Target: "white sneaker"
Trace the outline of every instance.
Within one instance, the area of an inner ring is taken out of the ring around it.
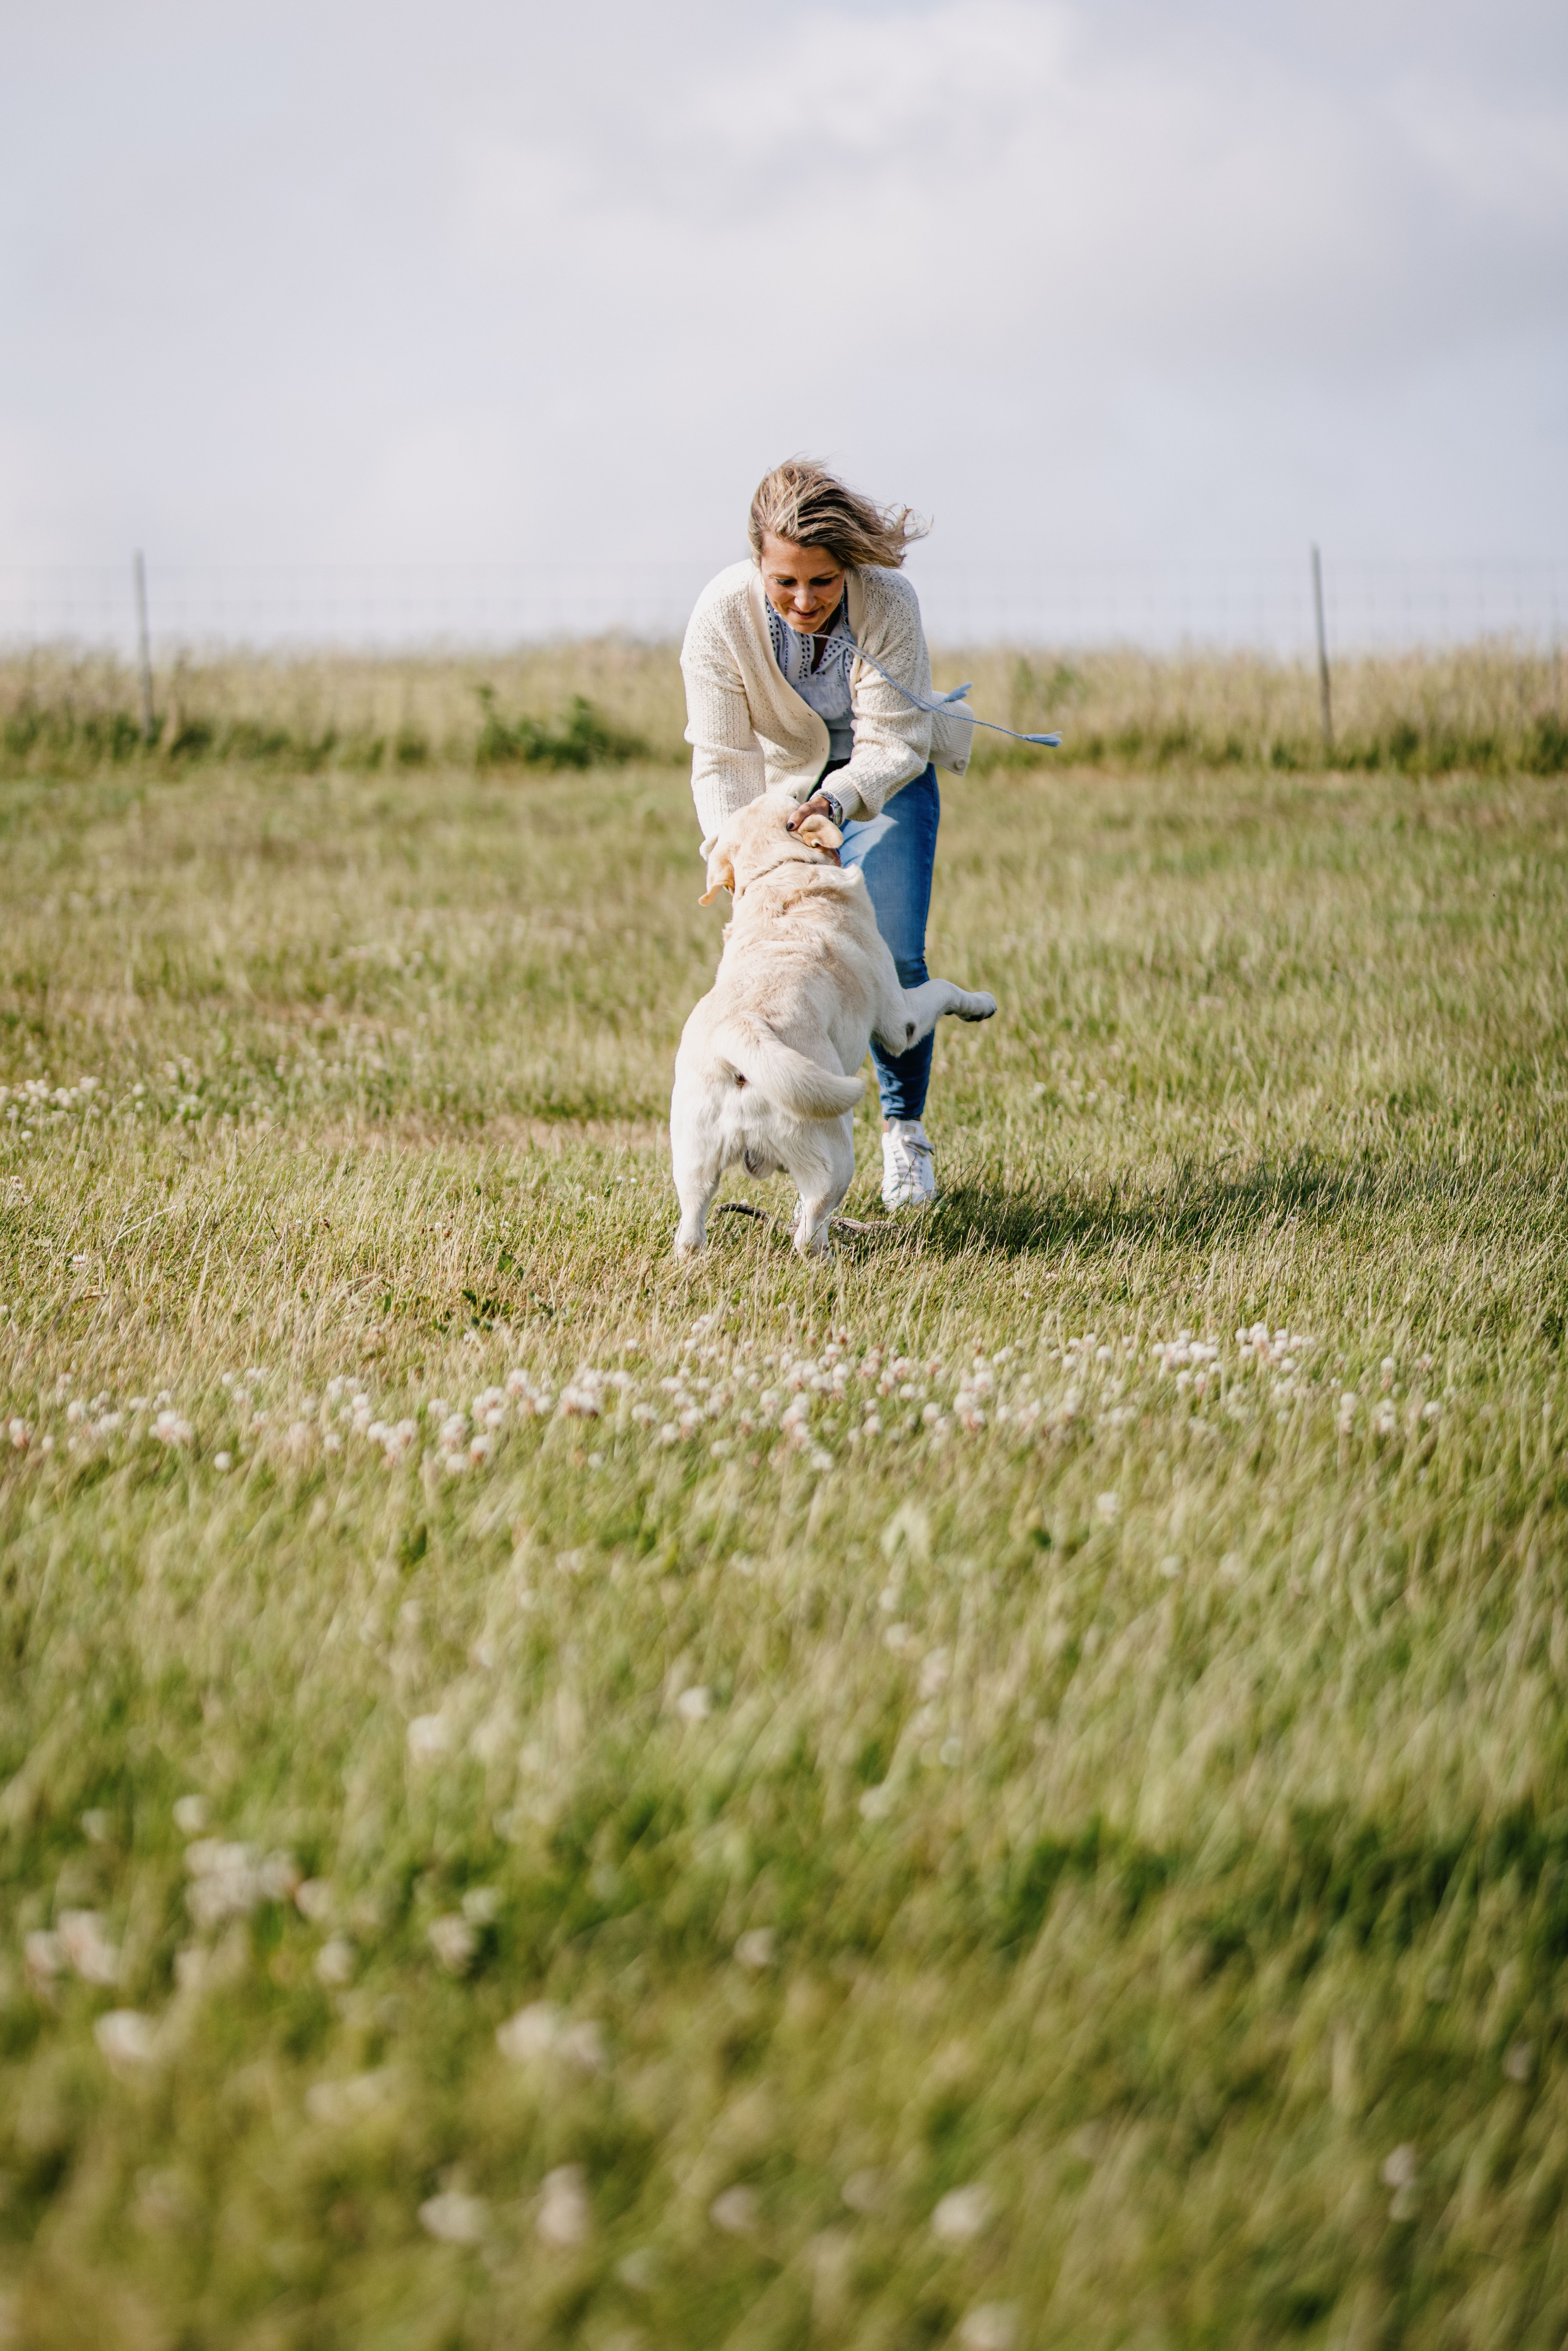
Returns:
[[[883,1170],[882,1191],[883,1203],[890,1211],[924,1207],[936,1198],[933,1148],[919,1120],[894,1121],[882,1134]]]

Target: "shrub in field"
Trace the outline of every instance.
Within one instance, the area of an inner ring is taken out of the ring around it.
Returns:
[[[523,715],[508,722],[498,711],[494,687],[483,685],[476,689],[484,717],[473,755],[476,767],[518,764],[583,770],[594,766],[614,765],[646,757],[647,747],[640,737],[609,726],[583,695],[572,695],[564,720],[555,728]]]

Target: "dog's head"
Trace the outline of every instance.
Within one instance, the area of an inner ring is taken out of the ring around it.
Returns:
[[[843,834],[821,812],[813,812],[791,833],[788,822],[798,803],[779,793],[766,793],[727,820],[716,836],[707,861],[707,887],[698,903],[706,905],[727,888],[737,896],[749,885],[771,871],[792,864],[836,865]]]

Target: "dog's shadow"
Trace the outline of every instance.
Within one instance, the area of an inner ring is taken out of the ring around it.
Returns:
[[[1194,1250],[1239,1241],[1261,1229],[1296,1220],[1323,1221],[1376,1202],[1386,1206],[1391,1189],[1406,1196],[1428,1190],[1451,1194],[1452,1171],[1361,1159],[1340,1164],[1306,1150],[1275,1161],[1262,1156],[1242,1168],[1231,1166],[1229,1155],[1206,1165],[1192,1159],[1166,1163],[1159,1170],[1064,1183],[977,1174],[955,1182],[930,1208],[915,1217],[834,1220],[835,1253],[846,1263],[868,1262],[885,1256],[955,1259],[978,1255],[1015,1259],[1072,1249],[1089,1254],[1127,1246]],[[789,1248],[789,1219],[737,1201],[723,1205],[772,1225],[778,1247]]]

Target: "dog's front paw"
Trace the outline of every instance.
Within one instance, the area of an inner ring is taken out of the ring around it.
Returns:
[[[997,999],[988,992],[977,992],[969,996],[966,1003],[960,1009],[959,1017],[967,1021],[977,1022],[988,1019],[994,1016],[998,1008]]]

